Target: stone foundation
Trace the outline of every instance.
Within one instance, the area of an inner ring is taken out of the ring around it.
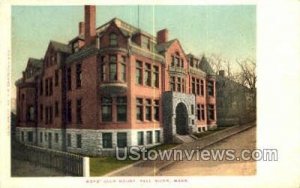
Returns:
[[[80,154],[94,156],[100,156],[115,155],[115,147],[117,147],[117,133],[127,133],[127,146],[137,146],[137,132],[142,131],[144,132],[144,145],[141,145],[147,148],[162,144],[164,142],[163,137],[163,129],[131,129],[118,130],[114,129],[110,130],[101,130],[79,129],[66,129],[66,137],[67,138],[63,138],[63,133],[61,129],[55,129],[37,128],[37,133],[35,128],[24,128],[16,127],[16,136],[17,140],[23,143],[31,145],[37,145],[41,147],[54,149],[55,150],[63,150],[63,143],[64,139],[67,145],[67,152],[77,153]],[[112,133],[112,148],[103,148],[102,137],[102,133]],[[147,144],[146,141],[147,140],[146,135],[146,131],[152,131],[152,144]],[[160,130],[160,142],[155,143],[155,131]],[[81,147],[77,147],[77,134],[81,135]],[[31,142],[28,141],[28,132],[33,132],[33,141]],[[71,146],[68,145],[68,135],[71,135]],[[22,137],[22,131],[24,136]]]

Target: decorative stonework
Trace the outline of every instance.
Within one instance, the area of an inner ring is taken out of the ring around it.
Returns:
[[[188,114],[188,124],[189,134],[192,134],[193,132],[197,132],[197,128],[195,124],[192,123],[195,122],[195,114],[193,114],[192,113],[192,105],[194,108],[194,113],[195,113],[195,97],[194,95],[176,92],[169,91],[164,93],[163,94],[163,114],[164,120],[163,125],[164,123],[165,142],[169,143],[174,141],[173,140],[173,136],[177,134],[176,131],[176,120],[175,122],[176,116],[176,108],[179,103],[183,103],[185,106],[187,110]]]

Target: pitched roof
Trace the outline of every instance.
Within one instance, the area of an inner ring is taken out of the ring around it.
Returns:
[[[28,61],[27,67],[28,65],[29,67],[29,65],[37,68],[41,68],[43,64],[43,61],[40,59],[33,58],[29,58]]]
[[[200,69],[207,73],[209,75],[215,75],[215,73],[207,60],[205,56],[204,55],[201,59],[200,64]]]
[[[66,53],[72,53],[72,51],[71,47],[66,44],[61,43],[56,41],[51,40],[49,45],[53,45],[51,46],[57,51],[63,52]]]
[[[106,23],[98,27],[97,27],[96,31],[99,33],[100,33],[106,29],[111,23],[114,23],[121,31],[125,36],[129,36],[133,35],[137,33],[140,33],[150,38],[151,39],[156,41],[156,37],[149,33],[126,22],[120,19],[115,17]]]
[[[156,45],[156,49],[158,52],[162,52],[167,50],[171,45],[172,43],[173,45],[173,41],[174,42],[178,39],[174,39],[169,41],[168,41],[164,43],[161,43]]]

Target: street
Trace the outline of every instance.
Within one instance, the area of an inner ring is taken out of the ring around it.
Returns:
[[[223,176],[232,175],[256,175],[256,162],[252,160],[253,161],[214,161],[210,160],[208,161],[198,160],[198,162],[194,156],[193,160],[189,161],[185,160],[174,163],[158,172],[156,176],[220,176],[225,175]],[[256,126],[245,131],[233,136],[221,141],[204,149],[232,149],[236,150],[236,156],[239,156],[242,149],[248,149],[252,150],[256,148]]]

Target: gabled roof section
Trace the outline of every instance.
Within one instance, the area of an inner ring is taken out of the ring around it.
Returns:
[[[27,63],[27,67],[33,67],[38,69],[42,68],[43,63],[41,59],[31,58],[29,58]]]
[[[140,33],[146,36],[155,41],[156,41],[156,37],[155,37],[147,32],[140,29],[118,18],[113,18],[108,22],[98,27],[96,30],[97,33],[101,33],[107,29],[112,23],[116,25],[125,37],[126,36],[131,36],[135,34]]]
[[[215,73],[207,60],[205,56],[203,56],[200,61],[200,69],[207,73],[209,75],[215,75]]]
[[[168,41],[164,43],[161,43],[156,45],[156,49],[159,53],[162,52],[166,51],[177,39],[173,39],[173,40]]]
[[[63,44],[63,43],[51,40],[49,44],[49,45],[48,49],[51,45],[55,51],[58,51],[66,53],[72,53],[72,51],[71,47],[66,44]]]
[[[81,40],[84,41],[84,35],[77,35],[77,36],[70,40],[69,43],[69,44],[72,43],[77,40]]]

